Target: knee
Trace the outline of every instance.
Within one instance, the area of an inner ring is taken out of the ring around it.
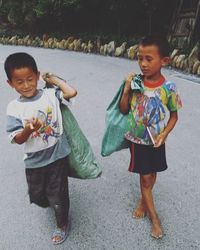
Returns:
[[[149,175],[142,175],[141,178],[140,183],[141,181],[141,186],[146,189],[151,189],[152,187],[152,177]]]

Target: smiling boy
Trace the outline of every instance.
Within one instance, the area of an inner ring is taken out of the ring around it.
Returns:
[[[64,99],[68,100],[77,94],[76,90],[63,81],[52,78],[49,83],[57,88],[42,89],[38,89],[38,82],[40,74],[37,68],[36,62],[32,56],[26,53],[15,53],[7,56],[4,66],[7,76],[9,85],[19,93],[19,97],[8,104],[7,111],[7,132],[11,143],[24,144],[24,161],[26,169],[26,177],[28,185],[28,190],[31,204],[32,202],[43,208],[50,206],[54,209],[56,219],[57,227],[53,234],[52,239],[53,244],[57,244],[61,243],[66,239],[69,227],[68,218],[69,203],[68,182],[68,178],[67,157],[71,151],[66,137],[63,132],[62,117],[60,109],[60,104]]]

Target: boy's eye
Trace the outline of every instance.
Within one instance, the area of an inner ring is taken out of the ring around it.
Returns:
[[[28,81],[32,81],[34,79],[30,78],[29,77]]]
[[[23,84],[23,81],[18,80],[17,83],[18,85]]]
[[[151,57],[147,57],[146,59],[149,63],[150,61],[151,63],[152,59]]]

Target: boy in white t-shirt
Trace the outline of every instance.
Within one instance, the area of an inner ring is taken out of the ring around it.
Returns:
[[[13,88],[20,94],[19,98],[12,101],[8,104],[7,111],[7,132],[11,143],[24,144],[24,161],[26,169],[26,179],[27,179],[30,202],[38,205],[42,207],[46,207],[51,206],[55,212],[57,227],[53,234],[52,239],[53,244],[58,244],[63,242],[67,237],[69,227],[68,218],[69,203],[68,182],[68,176],[67,157],[70,152],[70,147],[66,138],[63,132],[62,117],[60,109],[60,103],[64,100],[68,100],[76,95],[77,91],[66,83],[53,76],[49,77],[48,83],[57,88],[52,88],[38,89],[37,87],[40,74],[37,68],[36,62],[32,56],[26,53],[15,53],[8,56],[5,62],[4,66],[7,76],[9,85]]]

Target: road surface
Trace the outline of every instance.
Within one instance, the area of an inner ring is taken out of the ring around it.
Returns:
[[[183,102],[183,107],[180,111],[178,124],[169,137],[167,143],[168,170],[159,174],[154,190],[155,204],[163,225],[165,236],[162,240],[155,240],[150,237],[150,224],[147,218],[140,220],[132,220],[131,213],[139,197],[139,183],[138,176],[128,172],[129,154],[128,149],[104,158],[100,155],[102,135],[104,131],[105,111],[107,106],[116,92],[123,79],[130,71],[139,72],[139,68],[136,61],[132,61],[125,59],[73,52],[38,48],[7,46],[0,45],[0,77],[1,81],[0,88],[1,98],[0,115],[1,119],[0,128],[0,226],[0,250],[46,250],[57,249],[80,250],[145,250],[160,249],[169,250],[182,249],[187,250],[200,248],[200,157],[200,86],[198,78],[187,76],[169,69],[164,69],[163,73],[167,78],[176,82]],[[18,95],[6,82],[6,78],[3,67],[4,60],[9,54],[18,51],[27,52],[34,56],[41,72],[51,71],[68,80],[79,92],[74,104],[71,108],[94,151],[98,161],[103,166],[103,173],[100,179],[92,180],[81,180],[69,178],[70,200],[70,212],[71,228],[69,237],[62,245],[54,247],[51,242],[50,237],[53,230],[55,221],[51,209],[42,209],[29,203],[22,156],[23,147],[18,145],[10,145],[5,132],[5,116],[7,103]]]

